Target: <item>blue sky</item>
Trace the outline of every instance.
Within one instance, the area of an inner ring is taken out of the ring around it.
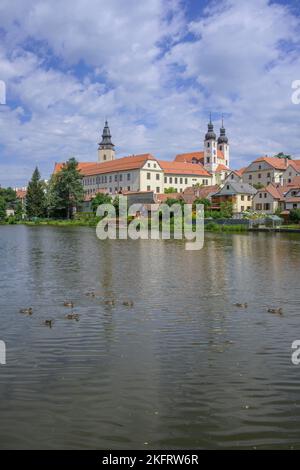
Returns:
[[[300,158],[300,107],[291,102],[291,83],[300,78],[300,1],[236,0],[148,0],[144,3],[137,0],[51,0],[0,0],[0,79],[5,81],[7,88],[7,105],[0,105],[0,185],[22,186],[26,184],[37,164],[44,178],[48,178],[56,161],[63,161],[72,156],[83,161],[97,161],[97,147],[106,117],[109,121],[118,156],[150,152],[159,158],[172,159],[178,153],[202,149],[210,110],[217,132],[223,112],[231,146],[232,168],[239,168],[257,156],[284,151]]]

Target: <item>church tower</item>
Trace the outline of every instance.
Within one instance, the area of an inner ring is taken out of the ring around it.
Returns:
[[[224,162],[227,167],[230,168],[230,158],[229,147],[228,138],[226,135],[226,131],[224,127],[224,122],[222,116],[222,126],[220,129],[220,135],[218,139],[218,144],[217,146],[219,151],[221,151],[224,155]]]
[[[214,127],[211,120],[211,114],[210,116],[210,121],[208,124],[208,131],[205,136],[204,145],[204,166],[206,170],[212,173],[216,172],[215,171],[218,166],[217,155],[217,142],[216,135],[214,131]]]
[[[115,158],[115,147],[111,140],[111,135],[107,120],[106,120],[102,135],[102,140],[99,144],[98,149],[98,162],[102,163],[102,162],[114,160]]]

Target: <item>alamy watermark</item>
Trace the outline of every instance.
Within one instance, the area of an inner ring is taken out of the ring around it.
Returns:
[[[145,204],[139,203],[133,204],[128,207],[128,200],[127,196],[119,195],[118,212],[113,204],[100,204],[97,209],[97,216],[102,218],[97,225],[96,232],[98,238],[102,240],[108,239],[115,240],[117,239],[122,240],[130,239],[135,240],[141,239],[145,240],[149,239],[154,240],[168,240],[172,239],[179,240],[186,240],[185,245],[185,249],[189,251],[202,249],[204,245],[204,207],[201,203],[196,205],[175,203],[170,206],[166,204]]]
[[[292,343],[291,347],[293,351],[292,353],[291,360],[294,365],[299,365],[300,363],[300,340],[296,340]]]
[[[292,89],[295,90],[292,94],[292,95],[291,99],[293,104],[298,105],[300,104],[300,80],[294,80],[292,83]]]
[[[0,105],[5,105],[6,103],[6,85],[4,81],[2,80],[0,80]]]
[[[0,340],[0,365],[6,365],[6,345],[4,341]]]

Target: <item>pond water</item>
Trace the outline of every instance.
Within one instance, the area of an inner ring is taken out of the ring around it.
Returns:
[[[7,365],[0,365],[0,448],[13,449],[107,449],[300,448],[300,367],[291,363],[291,343],[300,337],[300,294],[299,290],[300,238],[298,234],[206,234],[204,248],[200,251],[186,251],[182,241],[98,241],[93,228],[2,226],[0,230],[1,275],[0,280],[0,339],[6,343]],[[75,302],[73,312],[79,314],[79,321],[65,319],[72,309],[62,306],[65,299]],[[267,313],[268,307],[283,307],[283,316]],[[33,315],[20,314],[19,309],[32,307]],[[247,310],[233,307],[236,302],[249,304]],[[84,295],[91,290],[97,291],[95,298]],[[45,320],[53,320],[52,328],[44,325]],[[134,306],[125,306],[122,302],[133,300]]]

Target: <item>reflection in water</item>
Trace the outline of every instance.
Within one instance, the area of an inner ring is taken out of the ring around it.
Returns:
[[[185,251],[183,241],[98,241],[93,228],[0,227],[1,278],[0,283],[1,339],[7,344],[7,366],[0,366],[0,448],[122,448],[155,448],[300,448],[299,439],[300,424],[299,367],[291,365],[291,344],[298,336],[300,240],[297,235],[244,234],[236,235],[207,234],[204,249],[198,252]],[[66,299],[74,300],[76,313],[80,314],[80,322],[67,321],[63,304]],[[284,306],[283,317],[266,313],[269,306]],[[18,313],[20,308],[30,306],[35,310],[31,318]],[[237,302],[247,302],[250,308],[241,310],[232,306]],[[53,319],[53,329],[43,326],[44,319]],[[123,300],[134,300],[132,309],[123,305]],[[84,294],[92,289],[97,293],[95,299]],[[115,299],[115,305],[104,304],[108,299]]]

